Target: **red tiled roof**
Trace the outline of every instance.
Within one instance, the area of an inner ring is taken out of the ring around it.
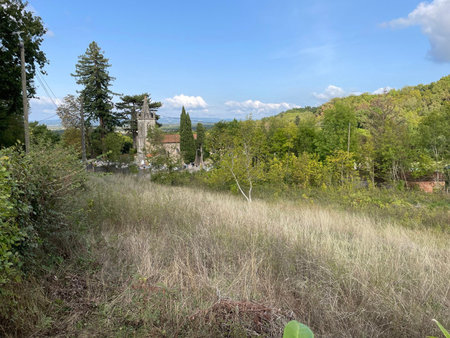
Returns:
[[[162,136],[164,137],[163,138],[162,143],[180,143],[180,135],[178,134],[166,134]],[[197,135],[195,132],[194,135],[194,139],[198,138],[197,137]]]
[[[166,134],[162,136],[164,137],[163,138],[162,143],[179,143],[180,141],[180,135],[178,134]]]

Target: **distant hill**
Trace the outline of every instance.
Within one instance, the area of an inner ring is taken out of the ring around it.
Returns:
[[[366,93],[356,96],[350,96],[342,98],[335,98],[325,103],[318,107],[312,107],[296,108],[286,111],[274,116],[263,119],[279,119],[283,121],[295,122],[295,120],[311,114],[320,115],[326,110],[331,108],[335,104],[339,102],[352,108],[356,111],[362,111],[369,106],[372,101],[381,95],[389,97],[399,113],[407,111],[410,115],[423,116],[432,111],[440,109],[445,102],[450,102],[450,74],[435,82],[425,85],[421,84],[414,86],[408,86],[398,90],[394,89],[384,94],[372,94]]]

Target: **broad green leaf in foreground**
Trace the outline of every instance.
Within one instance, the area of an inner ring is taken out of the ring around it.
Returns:
[[[292,319],[285,327],[284,331],[283,338],[313,338],[314,336],[313,332],[309,329],[309,327],[297,321],[293,320]]]

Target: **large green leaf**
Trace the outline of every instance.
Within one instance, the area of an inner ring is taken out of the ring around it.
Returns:
[[[285,327],[284,331],[283,338],[313,338],[314,336],[313,332],[311,331],[309,327],[297,321],[293,320],[292,319]]]
[[[434,323],[435,321],[436,323],[439,327],[442,332],[446,338],[450,338],[450,333],[444,328],[442,324],[438,323],[440,322],[438,321],[434,319],[433,318]]]

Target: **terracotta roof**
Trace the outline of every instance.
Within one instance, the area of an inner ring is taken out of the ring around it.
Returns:
[[[180,135],[178,134],[165,134],[163,137],[162,143],[179,143],[180,141]]]
[[[164,137],[163,138],[162,143],[180,143],[180,135],[178,134],[166,134],[162,136]],[[197,135],[195,132],[194,135],[194,139],[198,138],[197,137]]]

